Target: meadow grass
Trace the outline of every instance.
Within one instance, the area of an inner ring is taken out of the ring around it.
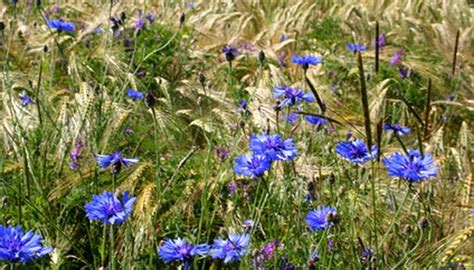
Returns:
[[[474,7],[462,0],[307,1],[141,1],[121,2],[3,1],[0,7],[0,124],[0,226],[13,225],[40,234],[51,251],[28,262],[19,261],[25,254],[9,260],[2,249],[13,248],[0,229],[0,269],[223,269],[464,269],[474,268],[474,235],[472,188],[474,97],[473,43]],[[274,159],[264,173],[248,177],[236,174],[236,158],[254,151],[255,134],[279,134],[283,140],[293,139],[296,157]],[[243,238],[230,241],[230,249],[246,246],[235,255],[237,259],[228,264],[213,253],[168,261],[160,254],[168,239],[184,238],[191,244],[208,243],[215,250],[217,237],[227,240],[233,232],[250,237],[248,247]],[[395,153],[405,154],[418,149],[422,159],[431,155],[438,168],[435,176],[420,182],[388,175],[386,162]],[[85,205],[107,190],[120,201],[115,207],[126,208],[125,191],[135,200],[130,214],[115,224],[95,220]],[[336,147],[343,141],[354,142],[356,138],[379,150],[360,164],[342,157]],[[276,86],[298,88],[315,99],[311,102],[289,97],[287,107],[274,94]],[[325,205],[335,209],[323,215],[324,227],[320,231],[306,221],[308,213]],[[119,150],[125,158],[139,158],[138,162],[110,160],[106,167],[96,155],[107,155]],[[321,57],[321,64],[303,66],[290,61],[294,55]],[[58,30],[51,23],[55,18],[74,23],[74,31]],[[411,128],[410,134],[396,134],[382,127],[388,123]],[[315,115],[329,122],[313,126],[305,118]],[[351,52],[346,44],[366,45],[366,50]],[[402,48],[404,52],[398,64],[391,63],[394,55]],[[384,44],[373,45],[377,31],[384,36]],[[129,88],[140,92],[130,99]],[[236,51],[223,50],[224,46],[232,46]],[[293,113],[294,123],[285,120]]]

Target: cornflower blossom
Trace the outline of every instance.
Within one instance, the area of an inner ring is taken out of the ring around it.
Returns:
[[[28,104],[33,103],[33,99],[25,92],[27,91],[23,91],[23,92],[19,94],[20,101],[20,105],[24,107],[26,107]]]
[[[274,161],[285,160],[292,160],[297,156],[297,152],[295,144],[293,139],[289,139],[283,140],[281,136],[277,134],[269,134],[263,133],[260,135],[251,136],[249,146],[250,148],[255,154],[268,156],[270,160]]]
[[[283,249],[284,245],[283,243],[279,243],[277,240],[273,240],[264,245],[261,249],[257,251],[256,256],[253,261],[253,264],[256,269],[263,270],[263,269],[267,269],[265,266],[266,263],[271,261],[272,260],[274,256],[276,251],[279,250]]]
[[[122,153],[119,151],[115,151],[111,154],[107,155],[103,155],[97,154],[96,156],[98,164],[102,169],[106,169],[110,166],[112,170],[112,173],[116,174],[120,172],[122,166],[125,166],[127,169],[130,164],[135,164],[140,160],[137,158],[124,158]]]
[[[312,210],[307,214],[306,219],[307,224],[314,230],[319,231],[325,230],[326,228],[334,226],[334,222],[330,221],[330,216],[335,216],[336,214],[336,209],[329,206],[322,206],[314,210]]]
[[[137,198],[135,197],[130,198],[128,192],[123,193],[123,197],[119,199],[114,193],[108,191],[104,191],[103,194],[97,195],[93,195],[93,200],[85,205],[84,208],[86,211],[86,217],[92,220],[97,220],[103,223],[110,224],[119,224],[125,222],[127,218],[132,212],[133,205]]]
[[[248,253],[248,248],[250,239],[250,235],[246,234],[230,233],[227,240],[224,240],[220,237],[215,239],[211,249],[209,253],[213,259],[223,259],[224,264],[230,263],[236,261],[240,261],[241,257]]]
[[[234,172],[238,175],[242,175],[248,177],[259,177],[263,175],[266,171],[270,169],[271,165],[271,159],[267,155],[257,154],[248,154],[239,157],[235,159],[236,164],[234,167]]]
[[[315,126],[323,126],[328,124],[330,122],[326,119],[321,117],[309,115],[307,115],[306,118],[307,122]]]
[[[228,45],[227,45],[222,49],[222,53],[224,53],[225,57],[228,62],[232,62],[238,54],[238,49],[232,46]]]
[[[283,86],[276,86],[273,93],[275,98],[279,99],[282,98],[284,99],[278,104],[280,105],[276,106],[280,109],[287,106],[291,106],[299,104],[304,101],[309,102],[313,102],[314,100],[314,96],[312,93],[308,92],[309,93],[304,93],[301,89]]]
[[[144,98],[144,96],[143,92],[140,92],[132,89],[128,89],[127,93],[129,97],[133,100],[140,100]]]
[[[189,269],[189,264],[194,256],[198,255],[201,256],[205,256],[209,251],[211,247],[207,244],[194,245],[186,243],[186,239],[178,238],[176,239],[169,239],[165,241],[163,245],[159,249],[159,256],[167,263],[175,260],[184,262],[184,269],[187,270]]]
[[[294,54],[291,60],[293,64],[301,65],[306,69],[311,65],[317,65],[322,63],[322,59],[318,57],[311,55],[305,56],[301,56]]]
[[[299,116],[299,114],[295,113],[290,113],[292,114],[287,115],[289,114],[282,114],[281,116],[281,120],[284,121],[285,121],[292,125],[296,124]]]
[[[353,141],[343,141],[338,143],[336,147],[336,152],[342,157],[356,164],[363,164],[377,156],[378,152],[377,148],[374,144],[372,147],[371,152],[368,151],[367,146],[364,141],[360,139],[357,139]]]
[[[0,261],[6,261],[11,263],[24,262],[28,262],[42,257],[48,254],[52,251],[51,247],[43,245],[43,240],[40,234],[29,231],[25,233],[22,230],[21,226],[14,227],[10,225],[7,227],[0,225]]]
[[[55,19],[53,20],[49,20],[48,19],[47,24],[50,28],[58,30],[59,32],[63,31],[72,32],[75,30],[75,27],[73,23],[71,22],[65,21],[61,19]]]
[[[389,131],[394,131],[392,132],[399,136],[403,136],[409,134],[411,131],[411,129],[407,127],[401,126],[397,124],[392,124],[394,125],[389,124],[385,124],[384,126],[384,130]]]
[[[350,44],[346,45],[346,48],[354,53],[356,53],[358,51],[362,52],[367,50],[366,49],[367,47],[363,45],[357,44]]]
[[[407,155],[400,153],[395,153],[388,158],[383,159],[383,163],[388,171],[389,176],[394,177],[398,177],[405,180],[410,183],[417,182],[428,179],[437,175],[438,166],[436,166],[430,154],[426,153],[422,156],[418,150],[409,149]]]

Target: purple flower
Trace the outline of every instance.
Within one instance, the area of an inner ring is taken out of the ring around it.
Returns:
[[[129,97],[133,100],[139,100],[143,99],[144,95],[142,92],[136,91],[132,89],[128,89],[127,93]]]
[[[238,175],[242,175],[248,177],[258,177],[262,176],[265,172],[270,169],[271,163],[271,159],[267,155],[259,154],[250,154],[244,155],[239,157],[235,159],[236,164],[234,167],[234,172]]]
[[[112,171],[114,174],[120,172],[122,165],[128,168],[129,165],[137,163],[140,160],[137,158],[124,158],[122,153],[119,151],[115,151],[111,154],[107,155],[102,155],[98,154],[96,155],[97,161],[99,165],[102,169],[104,169],[110,166],[111,166]]]
[[[29,262],[33,260],[44,256],[48,254],[52,251],[53,248],[43,245],[43,240],[41,235],[30,231],[24,233],[21,228],[21,226],[14,227],[10,225],[7,227],[0,225],[0,261],[11,262],[9,263],[25,262]]]
[[[377,43],[378,41],[379,49],[382,49],[385,45],[385,34],[383,33],[379,35],[379,37],[374,39],[373,42],[373,47],[376,48],[376,41]]]
[[[184,262],[184,269],[187,270],[189,269],[189,264],[192,258],[197,255],[202,256],[206,255],[210,251],[210,246],[207,244],[194,245],[186,243],[186,239],[178,238],[176,239],[169,239],[165,241],[163,245],[159,249],[159,254],[162,259],[167,263],[175,260]]]
[[[155,15],[151,13],[147,13],[145,17],[149,22],[150,24],[154,23],[155,19]]]
[[[281,109],[286,106],[291,106],[299,104],[303,101],[309,102],[313,102],[314,100],[314,95],[311,93],[304,93],[301,89],[288,87],[284,86],[276,86],[273,93],[275,98],[279,99],[280,98],[284,98],[277,107]]]
[[[75,27],[73,23],[72,22],[68,22],[61,19],[55,19],[53,20],[49,20],[48,19],[47,24],[50,28],[55,29],[59,31],[63,31],[72,32],[75,30]]]
[[[312,55],[306,56],[299,56],[295,54],[292,58],[291,61],[296,64],[301,65],[302,65],[304,69],[306,69],[311,65],[317,65],[321,63],[322,63],[322,59]]]
[[[235,181],[231,181],[228,185],[229,192],[229,196],[231,196],[236,193],[237,189],[237,183]]]
[[[249,146],[250,148],[255,154],[268,156],[270,160],[274,161],[285,160],[290,160],[294,159],[297,155],[297,151],[293,139],[289,139],[283,140],[281,136],[277,134],[270,135],[265,133],[260,134],[262,135],[251,136]]]
[[[346,48],[354,53],[356,53],[358,51],[362,52],[366,50],[366,46],[358,44],[350,44],[346,45]]]
[[[403,136],[410,133],[411,131],[411,129],[410,128],[401,126],[397,124],[392,124],[394,125],[389,124],[385,124],[384,127],[385,130],[387,131],[391,130],[392,131],[399,136]]]
[[[72,160],[70,163],[70,168],[74,170],[76,170],[80,168],[80,159],[82,159],[80,153],[84,145],[83,144],[79,139],[75,144],[74,148],[71,150],[70,155],[70,156]]]
[[[145,19],[143,18],[140,18],[136,19],[133,27],[135,31],[141,30],[145,28]]]
[[[327,243],[327,248],[330,253],[333,249],[335,241],[331,239],[329,239]]]
[[[306,217],[306,221],[309,226],[314,230],[319,231],[325,230],[326,228],[334,226],[333,222],[329,220],[330,216],[336,215],[336,209],[329,206],[321,206],[315,210],[311,210]]]
[[[425,152],[422,157],[419,151],[411,149],[409,149],[407,155],[400,153],[395,153],[388,158],[383,159],[383,163],[388,171],[389,176],[394,177],[398,177],[407,181],[410,183],[415,182],[419,182],[423,180],[426,180],[437,175],[438,166],[436,166],[430,154]]]
[[[280,243],[276,240],[273,240],[264,245],[261,249],[257,251],[256,256],[253,262],[254,266],[258,269],[267,269],[265,266],[266,262],[270,262],[273,258],[276,250],[280,250],[284,247],[284,243]]]
[[[343,141],[338,143],[336,147],[336,152],[342,157],[356,164],[363,164],[373,158],[377,156],[378,152],[377,147],[373,145],[370,153],[364,141],[360,139],[357,139],[353,141]]]
[[[215,240],[209,253],[213,259],[223,259],[225,264],[235,261],[240,261],[241,257],[248,253],[248,247],[250,239],[250,235],[246,234],[230,233],[227,240],[224,240],[220,237]]]
[[[455,99],[456,95],[456,94],[457,93],[453,92],[451,93],[450,93],[448,97],[448,101],[453,101]]]
[[[281,34],[280,38],[280,42],[282,42],[286,40],[287,40],[287,36],[285,34]]]
[[[281,115],[281,119],[282,121],[286,121],[290,124],[292,125],[296,124],[299,116],[299,114],[295,113],[290,113],[292,114],[287,115],[289,114],[283,114]]]
[[[188,3],[188,8],[194,10],[196,7],[195,3],[191,2]]]
[[[84,206],[86,213],[86,217],[92,220],[97,220],[107,224],[117,224],[125,222],[127,217],[131,214],[134,202],[136,201],[136,197],[129,198],[128,192],[125,192],[120,200],[114,193],[108,191],[104,191],[102,195],[93,195],[93,200]]]
[[[285,52],[280,52],[278,55],[278,62],[280,66],[281,67],[285,67],[287,66],[286,61],[286,56]]]
[[[401,64],[401,58],[404,54],[404,50],[403,49],[399,49],[392,58],[390,62],[390,64],[391,66]]]
[[[410,67],[409,69],[405,69],[400,65],[399,64],[398,69],[400,77],[400,78],[404,79],[409,77],[411,74],[412,73],[412,69]]]
[[[220,160],[222,161],[226,160],[228,155],[230,151],[230,149],[228,148],[222,148],[215,150],[217,151],[217,155]]]
[[[253,220],[249,219],[246,220],[245,219],[242,225],[243,229],[246,231],[248,231],[252,230],[255,224],[255,222]]]
[[[24,107],[25,107],[29,104],[34,102],[33,101],[31,97],[25,92],[27,91],[23,91],[19,96],[20,100],[20,105]]]
[[[229,45],[227,45],[222,49],[222,53],[224,53],[225,57],[228,62],[232,62],[238,54],[238,52],[237,48],[234,47]]]

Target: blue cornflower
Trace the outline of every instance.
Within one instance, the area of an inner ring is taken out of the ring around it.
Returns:
[[[281,120],[286,121],[290,124],[292,125],[296,124],[299,116],[299,114],[295,113],[290,113],[292,114],[287,115],[289,114],[282,114],[281,119]]]
[[[263,175],[265,171],[269,170],[271,165],[271,160],[266,155],[260,154],[248,154],[239,157],[235,159],[236,164],[234,167],[234,172],[239,175],[242,175],[248,177],[258,177]]]
[[[407,155],[400,153],[395,153],[390,157],[382,160],[388,172],[389,176],[394,177],[399,177],[409,182],[420,182],[421,180],[425,180],[431,177],[435,177],[437,174],[438,166],[435,165],[433,159],[429,153],[424,153],[423,157],[418,150],[409,149]]]
[[[396,135],[401,136],[403,136],[410,133],[411,131],[411,129],[410,128],[401,126],[397,124],[392,124],[394,125],[389,124],[385,124],[384,127],[385,130],[389,131],[389,130],[393,131]]]
[[[55,29],[59,31],[63,31],[72,32],[75,30],[75,27],[73,23],[71,22],[65,21],[61,19],[55,19],[53,20],[49,20],[47,21],[47,25],[51,28]]]
[[[85,205],[84,207],[86,211],[86,217],[92,220],[98,220],[104,223],[109,224],[119,224],[125,222],[127,217],[131,214],[134,202],[136,201],[136,197],[130,198],[128,192],[123,192],[123,196],[120,201],[115,194],[109,191],[105,191],[100,195],[93,195],[93,200]]]
[[[297,156],[296,152],[297,152],[293,139],[289,139],[283,140],[281,136],[277,134],[270,135],[265,133],[250,137],[249,147],[255,154],[268,156],[272,161],[285,160],[292,160]]]
[[[291,61],[296,64],[301,65],[303,65],[303,68],[306,69],[310,66],[308,65],[317,65],[321,63],[323,63],[322,62],[321,58],[312,55],[306,56],[299,56],[295,54],[292,58]]]
[[[186,239],[178,238],[176,239],[170,239],[166,240],[159,250],[159,254],[162,259],[167,263],[168,263],[174,260],[184,261],[184,266],[185,270],[189,270],[189,263],[193,256],[199,255],[202,256],[206,255],[209,252],[210,246],[207,244],[194,245],[186,243]]]
[[[136,91],[132,89],[128,89],[128,91],[127,92],[129,97],[134,100],[139,100],[143,99],[144,95],[142,92]]]
[[[229,263],[235,261],[240,261],[240,257],[246,255],[248,251],[248,247],[250,239],[250,234],[244,234],[230,233],[227,240],[223,240],[220,236],[218,239],[215,239],[211,249],[209,253],[210,253],[211,257],[215,259],[224,259],[224,263]]]
[[[363,164],[373,158],[377,156],[378,153],[377,148],[374,144],[372,147],[370,154],[364,141],[360,139],[357,139],[353,141],[343,141],[338,143],[336,147],[336,152],[342,157],[356,164]]]
[[[335,216],[336,214],[336,209],[329,206],[322,206],[314,210],[312,210],[307,214],[306,219],[307,224],[313,229],[317,231],[321,231],[329,227],[335,226],[333,222],[329,220],[330,216]]]
[[[276,86],[274,89],[274,97],[278,99],[284,97],[283,101],[279,103],[278,108],[282,108],[286,106],[292,106],[300,103],[303,101],[311,102],[314,101],[314,95],[311,93],[305,93],[300,89],[283,86]]]
[[[28,104],[33,103],[33,99],[25,92],[27,91],[23,91],[19,96],[20,100],[20,105],[24,107],[26,107]]]
[[[43,240],[41,235],[30,231],[25,234],[19,226],[14,227],[10,225],[7,227],[0,225],[0,261],[7,261],[12,263],[21,262],[27,262],[44,256],[48,254],[52,251],[52,248],[42,244]]]
[[[222,53],[224,53],[225,57],[228,62],[232,62],[238,54],[238,49],[232,46],[228,45],[227,45],[222,49]]]
[[[309,115],[307,115],[306,118],[307,122],[316,126],[323,126],[329,123],[330,122],[326,119],[321,117]]]
[[[123,158],[123,154],[119,151],[114,151],[114,153],[107,155],[102,155],[98,154],[96,155],[99,166],[103,169],[107,168],[107,167],[111,166],[112,172],[115,173],[119,173],[121,169],[122,165],[124,165],[127,169],[130,164],[134,164],[138,162],[140,160],[137,158]]]
[[[345,46],[347,47],[346,48],[354,53],[356,53],[358,51],[362,52],[366,50],[367,47],[363,45],[357,44],[349,44]]]

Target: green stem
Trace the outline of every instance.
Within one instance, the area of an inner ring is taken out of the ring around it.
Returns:
[[[110,254],[111,268],[112,270],[116,270],[117,269],[115,253],[115,244],[114,239],[115,241],[114,232],[114,227],[112,224],[110,227],[110,245],[111,243],[110,250]]]

